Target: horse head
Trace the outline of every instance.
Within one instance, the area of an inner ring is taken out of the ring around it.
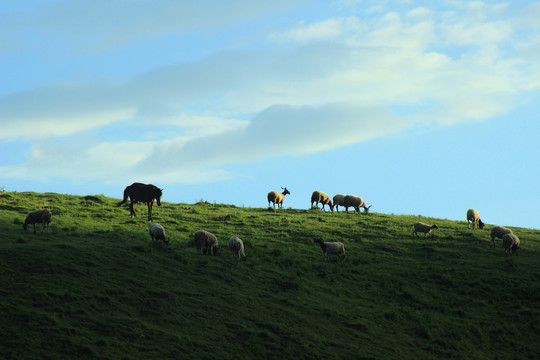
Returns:
[[[163,189],[160,189],[156,187],[155,190],[155,197],[158,206],[161,206],[161,198]]]

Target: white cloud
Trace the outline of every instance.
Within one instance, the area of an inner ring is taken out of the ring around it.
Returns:
[[[35,7],[22,7],[19,11],[0,12],[0,39],[10,50],[21,51],[26,46],[34,47],[53,53],[56,48],[71,48],[83,52],[102,51],[147,39],[192,31],[204,31],[221,28],[225,26],[254,19],[288,9],[296,7],[299,2],[292,0],[277,0],[270,2],[262,0],[242,0],[228,1],[210,0],[198,2],[162,0],[144,1],[118,0],[113,1],[105,0],[61,0],[52,2],[45,2]],[[38,34],[49,46],[42,46],[43,43],[21,42],[21,32]]]
[[[10,116],[7,114],[1,114],[5,118],[1,123],[0,140],[5,139],[25,138],[36,139],[60,137],[98,128],[117,122],[120,122],[133,117],[134,111],[129,109],[112,111],[97,109],[89,114],[73,114],[69,116],[56,116],[53,114],[45,114],[42,116],[32,116],[26,117]]]
[[[315,23],[309,24],[303,22],[290,29],[283,33],[274,33],[270,35],[270,40],[274,41],[291,40],[299,42],[306,42],[320,40],[325,40],[334,39],[352,31],[358,31],[361,27],[359,20],[355,17],[351,17],[347,18],[335,18]]]
[[[206,166],[221,166],[226,164],[249,161],[272,156],[289,155],[302,155],[351,144],[398,131],[411,124],[404,119],[399,118],[390,112],[381,108],[373,108],[346,103],[318,106],[305,106],[275,105],[261,112],[252,119],[247,127],[214,135],[201,137],[179,142],[175,141],[157,144],[151,155],[137,166],[137,171],[153,171],[164,168],[168,164],[178,163],[180,169],[197,169],[202,163]],[[176,167],[170,167],[170,171],[175,171]]]

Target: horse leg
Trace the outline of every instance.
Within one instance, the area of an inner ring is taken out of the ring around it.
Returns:
[[[132,200],[129,207],[130,209],[130,216],[131,218],[136,217],[136,214],[134,208],[134,204]]]
[[[148,220],[151,221],[152,219],[152,212],[153,200],[147,203],[148,207]]]

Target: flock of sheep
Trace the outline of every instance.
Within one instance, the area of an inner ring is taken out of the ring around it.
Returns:
[[[313,191],[311,198],[311,207],[314,208],[314,203],[317,208],[321,202],[323,211],[326,204],[333,211],[335,206],[337,212],[339,206],[343,206],[348,214],[348,207],[353,207],[356,212],[360,213],[360,208],[364,208],[364,213],[368,214],[371,206],[367,206],[362,198],[357,196],[337,194],[331,199],[326,193],[319,191]],[[520,247],[520,240],[510,229],[495,225],[491,230],[491,246],[495,248],[495,239],[500,237],[506,254],[517,255],[517,251]],[[218,247],[218,238],[213,234],[205,230],[199,230],[194,233],[194,244],[199,254],[216,255]],[[42,234],[46,227],[49,234],[49,226],[52,220],[52,212],[46,208],[29,212],[23,224],[23,230],[27,229],[28,225],[32,225],[36,234],[36,224],[42,223]],[[313,240],[320,246],[326,260],[329,254],[335,254],[345,261],[345,248],[342,242],[323,242],[322,238],[318,237]],[[160,223],[152,223],[149,229],[149,234],[152,240],[160,240],[169,245],[169,240],[165,235],[165,229]],[[228,242],[228,248],[240,259],[245,256],[243,240],[236,236],[231,236]],[[413,236],[419,237],[417,233],[424,233],[424,238],[430,234],[433,238],[433,230],[438,228],[437,224],[429,225],[417,221],[413,226]],[[277,204],[278,208],[282,208],[285,196],[291,193],[285,186],[282,193],[274,191],[268,193],[267,197],[270,209],[270,203]],[[472,221],[473,229],[481,229],[486,225],[481,221],[478,211],[468,208],[466,215],[468,229]]]

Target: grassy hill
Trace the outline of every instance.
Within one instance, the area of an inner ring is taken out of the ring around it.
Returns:
[[[496,248],[490,248],[489,229],[470,231],[465,223],[414,216],[332,213],[313,210],[246,208],[211,203],[169,204],[154,208],[154,221],[163,224],[172,240],[170,246],[150,241],[145,205],[135,206],[140,217],[130,220],[128,207],[115,207],[119,200],[106,197],[0,192],[0,357],[4,359],[72,359],[76,358],[131,359],[181,358],[192,359],[433,359],[448,358],[471,359],[531,359],[540,357],[540,231],[512,227],[523,243],[518,256],[506,257],[498,239]],[[46,207],[54,212],[50,235],[21,230],[27,211]],[[193,233],[202,228],[217,234],[222,248],[216,257],[198,255],[193,245]],[[320,248],[312,241],[319,234],[326,241],[343,241],[348,252],[345,263],[334,257],[325,262]],[[434,238],[411,238],[411,224],[418,221],[439,225]],[[245,241],[247,258],[240,261],[226,249],[226,240],[235,234]]]

